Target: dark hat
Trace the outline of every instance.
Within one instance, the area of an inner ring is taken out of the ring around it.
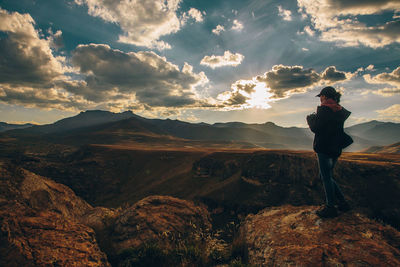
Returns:
[[[329,86],[324,88],[323,88],[319,94],[317,95],[315,96],[317,97],[321,97],[319,96],[323,95],[329,98],[333,98],[335,97],[337,93],[335,89],[333,87]]]

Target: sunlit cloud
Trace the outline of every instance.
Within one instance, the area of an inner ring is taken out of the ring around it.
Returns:
[[[350,79],[354,76],[352,74],[339,71],[338,72],[334,66],[327,67],[321,74],[312,69],[305,69],[301,66],[294,66],[274,65],[272,70],[256,77],[257,81],[263,82],[271,89],[272,97],[277,99],[286,98],[293,94],[304,93],[308,91],[312,87],[323,84],[333,84],[337,82],[342,82]]]
[[[400,90],[400,67],[398,67],[390,73],[388,73],[384,72],[374,76],[369,75],[371,74],[366,74],[363,76],[366,82],[370,83],[371,84],[389,84],[396,87]]]
[[[282,8],[283,7],[279,5],[277,8],[278,8],[278,12],[280,12],[277,14],[283,18],[283,20],[287,21],[291,21],[292,19],[292,14],[290,10],[286,10]]]
[[[257,81],[263,82],[270,88],[273,94],[273,98],[283,98],[287,97],[292,94],[297,93],[303,93],[307,91],[307,88],[317,84],[321,79],[319,74],[315,70],[311,69],[305,69],[301,66],[294,66],[274,65],[272,70],[265,73],[257,77]]]
[[[363,15],[376,15],[380,14],[384,11],[395,11],[400,9],[400,3],[395,0],[376,1],[338,0],[298,0],[299,12],[310,19],[314,28],[320,32],[319,38],[323,41],[334,42],[340,46],[357,46],[362,45],[376,48],[385,46],[393,43],[400,42],[399,28],[400,22],[395,20],[384,23],[371,25],[366,25],[358,20],[356,16]]]
[[[244,56],[238,53],[233,54],[229,51],[225,51],[223,56],[219,56],[213,55],[209,56],[205,56],[201,61],[200,64],[203,65],[210,67],[214,69],[215,68],[227,66],[235,66],[233,67],[240,65],[244,58]]]
[[[203,13],[197,9],[193,8],[190,8],[189,12],[188,10],[188,14],[194,19],[195,19],[196,22],[202,22],[204,20],[203,16],[207,13],[203,12]]]
[[[14,104],[21,105],[28,108],[56,109],[69,111],[73,111],[82,110],[92,107],[94,107],[93,103],[79,96],[72,95],[64,91],[51,88],[45,90],[41,90],[36,88],[20,86],[16,87],[2,84],[0,87],[0,101],[10,104]]]
[[[231,90],[222,93],[217,96],[217,99],[223,103],[223,109],[228,110],[242,109],[251,108],[259,108],[266,109],[270,108],[269,102],[273,101],[271,97],[272,95],[266,87],[264,83],[260,83],[255,80],[240,80],[231,85]]]
[[[339,82],[343,82],[351,79],[355,74],[338,71],[334,66],[327,67],[323,72],[319,73],[312,69],[305,69],[301,66],[293,66],[275,65],[271,70],[266,72],[262,75],[256,76],[249,80],[239,80],[232,84],[230,90],[220,93],[216,98],[222,102],[226,109],[236,109],[257,108],[266,109],[270,108],[270,103],[288,98],[293,95],[305,93],[317,86],[327,84],[331,85]]]
[[[396,96],[400,96],[400,88],[382,88],[384,89],[374,90],[373,89],[372,93],[378,95],[385,97],[392,97],[398,95]]]
[[[65,110],[73,110],[79,107],[83,107],[90,103],[81,97],[75,96],[70,94],[64,90],[57,90],[53,84],[66,79],[64,72],[71,70],[65,65],[66,57],[54,56],[52,48],[56,48],[57,39],[61,38],[61,31],[49,32],[49,37],[45,38],[34,28],[35,22],[29,14],[21,14],[17,12],[10,12],[0,9],[0,31],[6,34],[0,41],[0,101],[7,103],[23,105],[27,107],[54,108]]]
[[[330,66],[323,71],[321,75],[321,79],[332,83],[345,80],[347,79],[351,79],[355,74],[338,71],[337,70],[335,66]]]
[[[366,70],[371,71],[375,71],[374,67],[375,66],[371,64],[367,66],[366,69]]]
[[[108,22],[117,23],[125,33],[119,36],[119,42],[161,50],[172,48],[169,44],[159,39],[163,36],[178,32],[190,16],[198,22],[202,22],[204,13],[192,7],[187,13],[183,13],[180,18],[177,13],[181,0],[175,0],[165,1],[161,0],[145,1],[118,1],[96,0],[75,0],[76,5],[87,5],[89,15],[99,17]]]
[[[220,35],[221,33],[221,32],[225,31],[225,30],[224,26],[220,25],[217,25],[215,29],[212,30],[212,33],[216,35]]]
[[[206,12],[202,12],[199,10],[195,8],[190,8],[188,12],[184,12],[182,16],[181,22],[187,23],[186,22],[189,18],[193,18],[196,22],[203,22],[204,18],[204,15],[206,15]]]
[[[0,82],[3,83],[24,85],[28,84],[32,85],[37,84],[43,87],[43,83],[49,83],[63,74],[64,68],[63,62],[65,61],[65,57],[58,57],[54,56],[51,48],[52,40],[41,38],[39,33],[34,27],[35,22],[29,14],[21,14],[17,12],[10,13],[4,10],[0,9],[0,31],[5,33],[5,37],[0,39]],[[56,34],[61,35],[61,32]]]
[[[385,120],[390,120],[400,122],[400,104],[395,104],[385,109],[380,110],[376,110],[376,111],[379,115],[379,118]]]
[[[198,108],[215,106],[216,101],[200,97],[195,89],[208,83],[208,78],[203,72],[195,73],[192,66],[186,62],[181,68],[153,52],[144,51],[134,52],[124,52],[103,44],[78,45],[72,52],[72,56],[68,61],[70,65],[66,65],[66,58],[54,56],[54,52],[56,39],[61,38],[62,31],[48,32],[49,37],[45,39],[34,27],[35,22],[29,14],[11,13],[0,9],[0,31],[7,34],[0,41],[0,47],[3,51],[0,55],[0,101],[11,104],[18,104],[27,107],[34,107],[67,110],[83,110],[97,107],[115,111],[128,108],[134,109],[181,108],[194,107]],[[72,73],[75,78],[68,76]]]
[[[300,33],[304,34],[304,33],[310,36],[314,36],[315,35],[315,31],[309,26],[305,26],[304,29],[304,31]]]
[[[241,31],[244,27],[242,23],[236,19],[234,20],[233,21],[232,30]]]
[[[196,86],[207,83],[208,80],[204,73],[193,73],[193,67],[186,63],[181,70],[175,65],[167,61],[166,58],[159,56],[153,52],[132,52],[126,53],[116,49],[112,49],[107,45],[99,45],[91,44],[89,45],[79,45],[73,53],[72,62],[80,71],[85,77],[85,82],[86,86],[80,86],[73,91],[74,94],[83,94],[85,98],[92,99],[96,101],[107,101],[110,97],[109,93],[114,92],[113,99],[123,99],[128,95],[132,94],[139,103],[147,105],[151,107],[180,107],[194,105],[198,103],[195,89]],[[66,88],[71,91],[74,88]]]

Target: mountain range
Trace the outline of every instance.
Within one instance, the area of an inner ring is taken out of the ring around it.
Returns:
[[[11,124],[3,122],[0,122],[0,132],[4,132],[9,130],[18,129],[28,128],[29,127],[33,126],[35,125],[30,123],[22,124]]]
[[[33,138],[50,141],[56,143],[63,143],[80,145],[87,144],[120,144],[124,143],[149,144],[156,143],[161,144],[186,145],[198,141],[200,146],[223,146],[228,145],[240,148],[258,148],[304,150],[312,150],[313,133],[307,128],[293,127],[282,127],[270,122],[259,124],[250,124],[239,122],[217,123],[212,124],[202,123],[192,123],[168,119],[149,119],[136,115],[130,111],[119,113],[97,110],[84,111],[75,116],[63,119],[51,124],[41,125],[21,125],[20,129],[11,128],[1,135],[19,139]],[[345,131],[353,137],[354,142],[346,151],[359,151],[367,149],[373,146],[386,146],[400,141],[400,123],[372,121],[347,127]]]

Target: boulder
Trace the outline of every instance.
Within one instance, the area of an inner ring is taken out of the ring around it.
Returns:
[[[119,213],[118,209],[113,209],[102,207],[95,207],[89,210],[79,218],[79,222],[80,222],[90,227],[96,231],[97,232],[103,231],[104,230],[112,224]]]
[[[93,229],[83,224],[82,222],[92,223],[100,220],[106,212],[97,213],[99,218],[94,219],[87,215],[93,213],[94,208],[74,194],[72,190],[65,186],[43,177],[37,175],[14,165],[0,162],[0,266],[110,266],[106,254],[101,251],[96,240],[95,233]]]
[[[16,201],[2,201],[0,212],[0,266],[90,266],[110,266],[105,255],[100,249],[97,244],[94,231],[90,228],[75,221],[69,220],[60,214],[53,211],[38,211]]]
[[[197,241],[201,241],[202,235],[211,229],[210,217],[206,208],[194,205],[191,201],[183,200],[168,196],[151,196],[143,199],[121,212],[117,218],[113,229],[112,242],[113,247],[116,253],[120,253],[124,249],[140,247],[148,243],[156,243],[160,248],[170,249],[174,248],[180,241],[190,242],[190,240]]]
[[[82,216],[84,214],[93,209],[93,207],[74,193],[69,187],[55,182],[49,179],[35,174],[26,170],[22,169],[23,174],[25,178],[22,182],[20,187],[20,191],[23,197],[29,202],[29,206],[38,210],[51,210],[60,213],[66,218],[79,220]]]
[[[247,252],[249,263],[258,266],[400,266],[400,233],[392,227],[383,225],[360,214],[353,212],[346,213],[332,219],[320,219],[314,212],[319,208],[315,206],[302,206],[296,207],[288,205],[264,209],[256,215],[249,215],[245,220],[239,230],[239,237],[235,240],[236,244],[240,244]]]
[[[13,199],[25,203],[34,210],[44,210],[53,211],[62,215],[66,218],[73,220],[79,220],[82,215],[93,209],[93,207],[74,193],[69,187],[55,182],[45,177],[37,175],[36,174],[11,164],[4,163],[0,163],[0,198],[3,197],[9,200]]]

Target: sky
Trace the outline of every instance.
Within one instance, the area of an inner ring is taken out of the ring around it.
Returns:
[[[346,126],[373,120],[400,122],[400,2],[396,0],[289,0],[279,1],[257,0],[232,0],[226,1],[204,0],[56,0],[0,0],[0,121],[15,123],[29,122],[43,124],[75,115],[82,111],[96,109],[120,112],[130,110],[136,114],[149,118],[177,119],[195,123],[204,122],[208,123],[238,121],[249,123],[263,123],[271,121],[281,126],[306,126],[305,116],[316,111],[320,99],[315,97],[324,86],[332,86],[342,93],[340,104],[353,113]]]

